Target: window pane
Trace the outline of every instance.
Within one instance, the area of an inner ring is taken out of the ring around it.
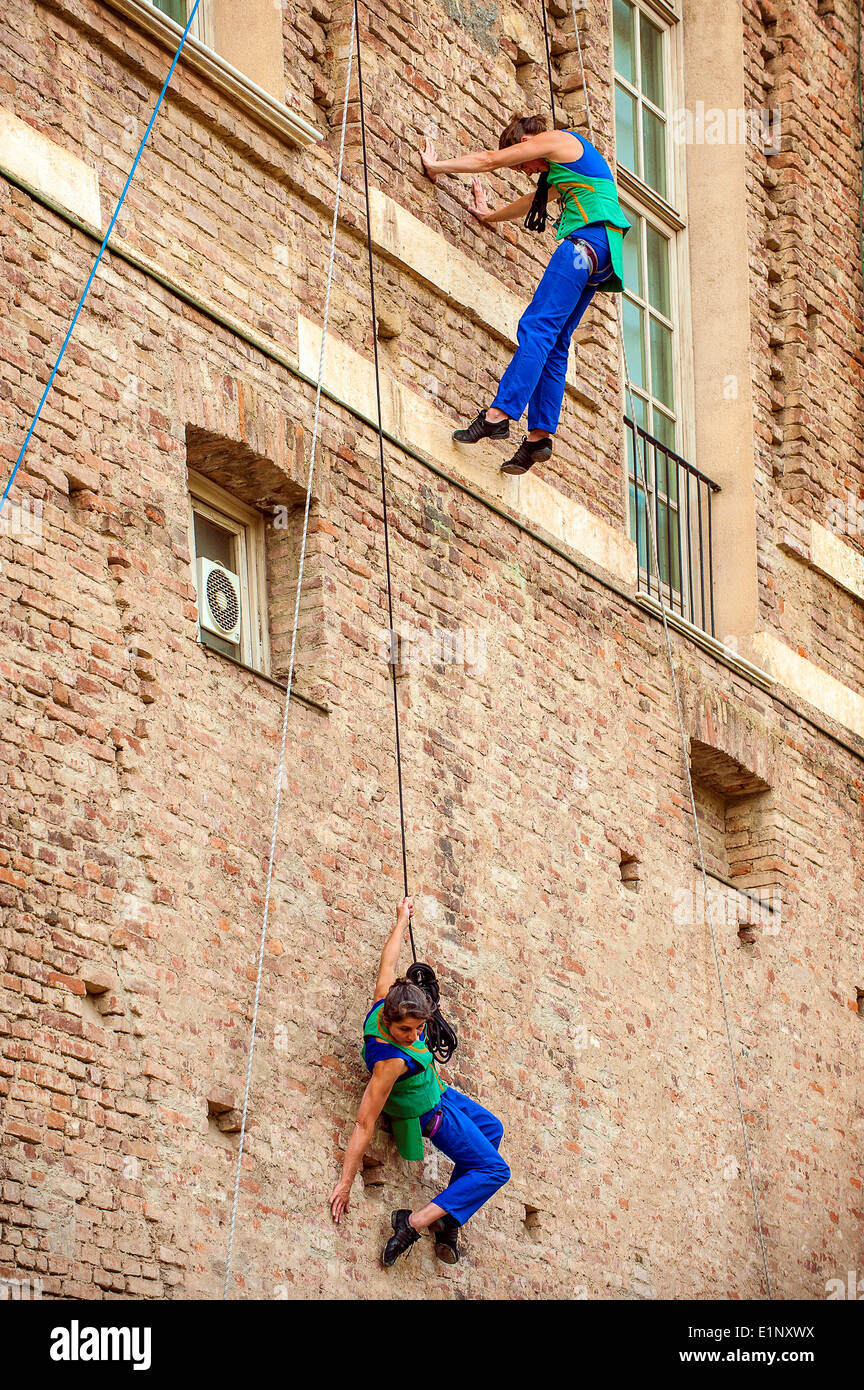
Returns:
[[[674,390],[672,332],[651,315],[650,328],[651,346],[652,394],[670,409],[674,409]]]
[[[214,561],[232,572],[236,572],[234,561],[234,534],[197,512],[194,512],[194,524],[196,556]]]
[[[641,66],[641,84],[644,94],[657,106],[664,110],[663,53],[663,32],[642,13],[640,18]]]
[[[628,207],[623,208],[633,226],[623,239],[623,254],[624,282],[627,288],[639,297],[644,298],[642,271],[641,242],[643,234],[643,219]]]
[[[646,370],[644,334],[644,312],[635,303],[625,296],[623,306],[624,337],[627,363],[630,377],[634,385],[646,388]]]
[[[638,555],[638,562],[641,569],[647,569],[648,555],[648,527],[644,491],[631,483],[629,488],[630,506],[630,532],[631,538],[637,541]],[[638,499],[638,518],[637,515],[637,497]]]
[[[186,0],[155,0],[156,7],[180,24],[185,27],[188,16]]]
[[[626,0],[614,0],[613,9],[614,48],[615,70],[632,84],[636,85],[634,9]]]
[[[651,305],[667,317],[671,317],[669,258],[669,241],[651,226],[647,224],[646,235],[648,278],[648,297]]]
[[[680,569],[678,555],[678,528],[677,513],[661,501],[655,514],[655,522],[657,530],[657,548],[659,555],[659,567],[663,582],[680,592]],[[671,573],[670,570],[670,551],[671,553]]]
[[[648,429],[647,422],[648,415],[647,408],[647,404],[644,398],[634,392],[632,404],[632,410],[629,394],[626,399],[626,412],[630,418],[635,418],[636,424],[643,429]]]
[[[615,97],[616,119],[616,160],[635,173],[639,172],[636,162],[636,140],[635,135],[636,113],[636,101],[616,83]]]
[[[667,193],[666,152],[666,125],[643,104],[644,179],[647,184],[665,198]]]
[[[652,433],[658,440],[669,448],[676,452],[676,430],[675,421],[664,414],[660,410],[655,408],[654,413],[654,425]]]
[[[155,7],[173,19],[178,23],[185,27],[187,19],[186,4],[186,0],[153,0]]]

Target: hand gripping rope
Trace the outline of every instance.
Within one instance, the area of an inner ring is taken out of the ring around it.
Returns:
[[[686,783],[695,833],[702,881],[706,917],[710,929],[716,971],[718,979],[731,1067],[765,1279],[769,1300],[773,1295],[762,1224],[752,1165],[748,1134],[741,1096],[738,1074],[708,883],[706,867],[688,753],[688,744],[672,647],[659,563],[655,518],[650,503],[645,507],[649,525],[649,567],[653,566],[657,576],[658,590],[668,663],[675,703]],[[570,0],[571,15],[576,39],[589,136],[593,144],[593,125],[589,93],[586,80],[580,33],[576,17],[575,0]],[[631,416],[636,421],[632,384],[628,366],[620,295],[616,297],[618,329],[621,344],[625,382]],[[650,498],[644,443],[634,428],[634,448],[645,498]],[[555,114],[550,47],[545,0],[541,0],[553,123]]]

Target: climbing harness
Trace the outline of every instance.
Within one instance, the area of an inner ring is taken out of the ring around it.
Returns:
[[[401,850],[404,894],[408,896],[407,844],[406,838],[401,738],[396,668],[396,657],[387,491],[382,409],[370,200],[361,37],[358,0],[353,0],[353,30],[356,34],[359,109],[367,235],[367,249],[370,292],[374,367],[376,392],[377,432],[381,487],[386,581],[390,638],[390,667],[393,704]],[[435,1012],[427,1023],[426,1034],[430,1049],[439,1061],[447,1063],[455,1050],[458,1040],[455,1031],[445,1022],[438,1007],[439,989],[435,974],[431,967],[418,961],[410,916],[408,930],[413,963],[406,973],[408,978],[426,992],[435,1007]]]
[[[29,428],[15,464],[0,501],[0,513],[12,486],[26,452],[32,435],[38,422],[95,276],[105,251],[151,132],[176,66],[185,44],[201,0],[195,0],[184,31],[127,178],[80,299]]]
[[[649,501],[645,507],[649,525],[649,570],[653,561],[658,583],[658,594],[668,662],[674,696],[688,794],[695,833],[702,880],[706,919],[710,928],[716,971],[719,985],[732,1073],[764,1273],[769,1299],[773,1299],[773,1295],[759,1205],[755,1184],[747,1127],[743,1107],[722,971],[709,891],[707,873],[688,753],[688,746],[676,670],[673,656],[667,609],[663,595],[655,521]],[[629,371],[620,296],[616,296],[618,330],[621,344],[626,389],[632,420],[636,421],[632,381]],[[571,13],[576,40],[590,140],[593,144],[593,124],[579,29],[576,18],[575,3],[571,0]],[[650,500],[644,442],[634,428],[634,450],[645,497]],[[554,94],[552,84],[551,56],[546,15],[545,0],[540,0],[547,51],[547,63],[554,125]]]

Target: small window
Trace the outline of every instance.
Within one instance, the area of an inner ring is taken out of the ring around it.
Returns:
[[[264,529],[263,517],[205,478],[190,474],[190,517],[191,547],[198,603],[200,640],[211,648],[265,673],[269,673],[269,655],[266,630],[266,607]],[[231,637],[221,635],[220,626],[231,630]]]

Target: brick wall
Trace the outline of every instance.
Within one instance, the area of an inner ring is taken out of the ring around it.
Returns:
[[[764,619],[789,645],[860,692],[864,643],[861,604],[806,567],[810,518],[829,528],[860,553],[864,550],[864,468],[861,423],[862,369],[862,274],[860,221],[861,135],[857,104],[855,7],[841,0],[802,5],[760,0],[743,6],[748,101],[755,107],[777,109],[783,126],[780,150],[768,157],[750,143],[751,247],[755,432],[759,518],[760,601]]]

